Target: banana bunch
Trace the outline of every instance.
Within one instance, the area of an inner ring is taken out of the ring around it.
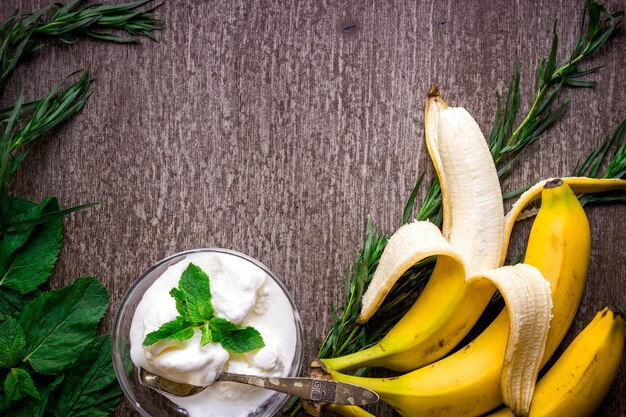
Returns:
[[[558,416],[583,417],[592,415],[608,392],[619,368],[624,346],[624,313],[606,306],[576,338],[538,383],[532,400],[529,417],[553,417]],[[327,410],[349,417],[374,417],[370,413],[357,406],[347,406],[329,405]],[[509,408],[505,408],[487,417],[515,417]]]
[[[357,384],[374,390],[404,416],[475,416],[487,413],[504,402],[515,416],[529,416],[533,402],[537,374],[556,349],[573,320],[582,296],[589,259],[590,236],[586,216],[574,193],[603,191],[626,188],[626,181],[573,178],[543,181],[526,191],[505,218],[497,173],[483,135],[471,115],[463,108],[449,108],[435,88],[429,92],[425,108],[425,134],[428,148],[441,184],[444,216],[441,231],[429,222],[415,222],[401,227],[389,240],[372,281],[363,298],[360,321],[367,321],[377,309],[397,279],[416,262],[434,255],[438,256],[435,269],[425,289],[407,314],[378,344],[366,350],[339,358],[321,360],[314,363],[334,379]],[[514,224],[528,203],[540,197],[542,203],[531,231],[524,264],[503,267],[510,234]],[[508,307],[487,329],[468,345],[442,360],[472,328],[484,310],[497,287],[503,295]],[[367,378],[350,376],[340,372],[365,366],[382,366],[409,373],[393,378]],[[345,415],[361,415],[359,409],[333,406],[333,410]]]

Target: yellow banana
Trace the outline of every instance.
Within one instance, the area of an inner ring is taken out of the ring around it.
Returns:
[[[368,349],[343,357],[323,360],[326,368],[339,371],[369,366],[381,366],[400,371],[409,371],[439,359],[456,346],[475,324],[495,291],[495,286],[487,280],[464,281],[466,277],[474,272],[498,267],[505,247],[503,204],[497,173],[484,137],[477,124],[468,112],[461,108],[449,108],[435,88],[429,92],[425,107],[425,133],[427,145],[441,184],[443,211],[443,225],[441,233],[429,222],[416,222],[403,226],[391,238],[384,251],[373,279],[364,295],[359,322],[367,321],[383,301],[384,297],[403,272],[422,259],[438,255],[436,267],[421,295],[408,312],[379,343]],[[464,314],[456,314],[461,308]]]
[[[605,307],[576,338],[552,367],[537,384],[530,408],[529,417],[590,417],[598,407],[609,390],[620,366],[624,345],[624,316],[622,312]],[[492,417],[514,417],[514,414],[506,408],[488,416]]]
[[[502,403],[501,377],[506,355],[506,347],[509,334],[509,319],[507,311],[503,311],[489,327],[472,342],[449,357],[399,377],[387,378],[368,378],[351,376],[329,370],[333,379],[357,384],[374,390],[405,417],[432,416],[475,416],[490,411]],[[568,186],[559,181],[552,181],[543,190],[541,208],[534,222],[529,239],[525,262],[538,268],[551,285],[554,305],[553,312],[553,323],[549,332],[542,364],[550,357],[567,331],[576,312],[583,292],[589,257],[590,240],[588,223],[585,214],[576,197]]]

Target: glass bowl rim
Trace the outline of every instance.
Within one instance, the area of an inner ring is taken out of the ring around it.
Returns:
[[[294,353],[292,368],[296,375],[288,376],[297,376],[301,371],[304,358],[304,335],[300,315],[292,296],[283,283],[267,266],[258,260],[248,255],[231,249],[212,247],[206,247],[187,250],[175,253],[164,258],[151,265],[136,278],[125,293],[116,311],[111,337],[113,364],[116,376],[124,395],[138,413],[145,417],[152,417],[141,405],[130,386],[129,376],[125,372],[122,354],[117,347],[121,336],[122,317],[127,307],[130,298],[145,278],[162,265],[177,258],[183,258],[188,255],[196,253],[221,253],[238,257],[252,263],[262,270],[279,286],[292,308],[296,333],[296,349]],[[273,416],[282,407],[289,397],[285,394],[276,393],[265,401],[268,402],[277,395],[285,397],[271,407]]]

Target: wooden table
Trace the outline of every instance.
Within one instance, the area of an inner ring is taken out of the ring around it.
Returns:
[[[516,52],[521,64],[522,112],[526,112],[533,97],[535,63],[548,53],[554,17],[559,19],[561,58],[570,50],[578,31],[583,1],[482,2],[390,1],[344,2],[313,1],[169,1],[160,9],[168,28],[158,35],[159,41],[127,46],[84,40],[72,46],[52,44],[17,70],[4,100],[10,103],[23,83],[28,100],[41,96],[75,69],[91,67],[96,78],[92,97],[82,113],[54,133],[32,153],[12,188],[14,194],[38,200],[47,195],[57,195],[63,207],[96,200],[102,204],[66,218],[64,248],[51,283],[53,288],[72,282],[76,276],[95,275],[105,282],[112,297],[101,331],[108,332],[123,294],[141,271],[168,254],[197,247],[224,247],[247,253],[268,265],[286,284],[301,311],[306,335],[306,358],[312,359],[331,322],[330,307],[342,303],[344,271],[359,249],[367,215],[387,233],[397,228],[403,206],[418,175],[433,172],[423,139],[422,101],[429,86],[438,84],[450,104],[468,108],[485,133],[490,131],[496,104],[496,91],[503,92],[511,76]],[[522,156],[505,187],[511,189],[544,177],[564,175],[626,116],[624,35],[623,30],[586,66],[603,65],[596,89],[568,91],[572,106],[564,118]],[[606,304],[625,305],[626,258],[624,254],[626,205],[588,208],[592,231],[592,256],[585,298],[567,342]],[[598,416],[625,416],[626,372],[624,365]],[[123,401],[113,416],[137,416],[128,403]],[[47,2],[42,0],[18,1],[25,13]],[[516,235],[514,248],[521,248],[528,227],[526,223]],[[5,17],[14,6],[2,1],[0,10]],[[389,417],[392,411],[381,405],[376,414]],[[611,11],[625,6],[617,0],[608,2]]]

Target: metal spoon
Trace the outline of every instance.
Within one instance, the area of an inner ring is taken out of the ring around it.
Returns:
[[[378,402],[379,396],[375,392],[356,385],[330,380],[310,378],[290,377],[263,377],[222,372],[217,380],[241,383],[290,394],[304,399],[329,403],[349,405],[366,405]],[[139,373],[139,379],[141,383],[158,392],[181,397],[191,396],[204,390],[208,386],[198,386],[175,382],[161,376],[150,373],[144,369],[140,368]]]

